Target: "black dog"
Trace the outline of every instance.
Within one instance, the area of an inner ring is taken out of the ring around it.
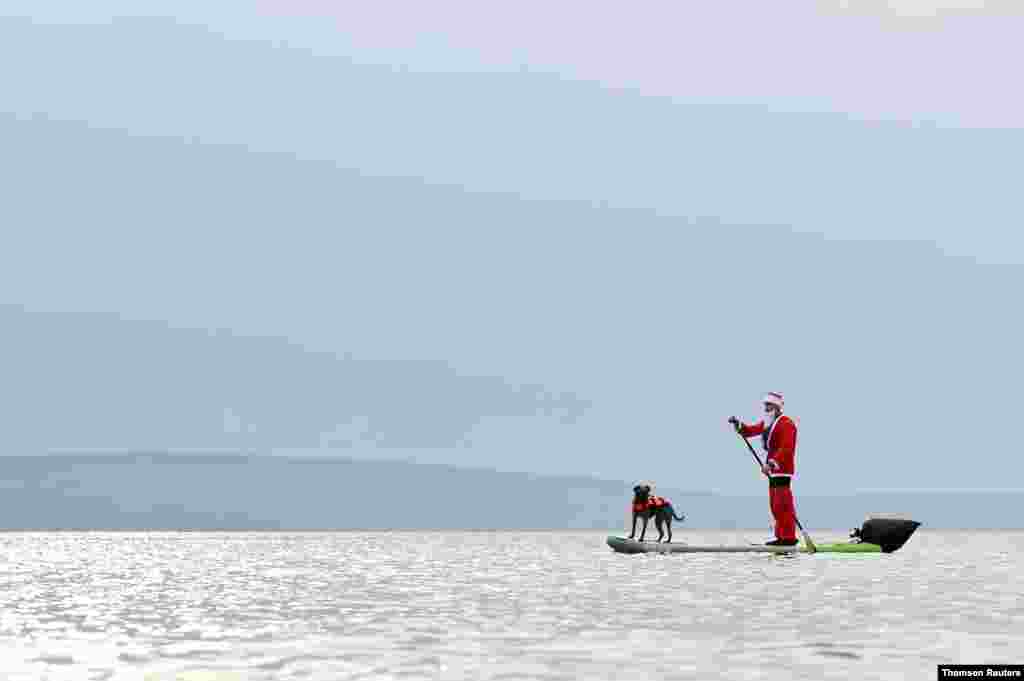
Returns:
[[[651,495],[651,487],[647,485],[638,485],[633,488],[634,494],[633,500],[632,531],[628,538],[633,539],[636,533],[637,519],[643,519],[643,525],[639,540],[643,542],[649,521],[652,517],[659,533],[658,542],[662,541],[664,534],[662,527],[664,523],[668,536],[667,542],[671,544],[672,538],[671,524],[673,519],[680,521],[685,520],[685,514],[679,516],[675,515],[673,506],[669,500]]]

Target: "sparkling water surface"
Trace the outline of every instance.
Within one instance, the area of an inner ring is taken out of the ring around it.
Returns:
[[[946,532],[921,529],[899,553],[889,555],[615,554],[603,543],[608,532],[523,532],[123,533],[9,533],[0,536],[0,679],[212,679],[781,679],[876,679],[935,678],[937,663],[1024,662],[1024,532]],[[757,532],[704,532],[678,529],[675,540],[695,544],[733,544],[761,538]],[[842,539],[840,532],[820,532],[815,540]]]

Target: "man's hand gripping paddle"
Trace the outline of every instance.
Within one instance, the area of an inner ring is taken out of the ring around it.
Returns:
[[[801,524],[799,520],[794,513],[794,518],[806,544],[810,553],[816,553],[816,547],[811,538]],[[747,447],[762,470],[765,466],[750,443],[737,429],[737,434]]]

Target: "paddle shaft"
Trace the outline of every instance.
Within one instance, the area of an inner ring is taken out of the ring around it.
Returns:
[[[747,447],[759,465],[763,470],[764,465],[751,444],[742,434],[738,433],[738,435]],[[798,527],[810,546],[813,547],[813,543],[794,512],[794,519]]]

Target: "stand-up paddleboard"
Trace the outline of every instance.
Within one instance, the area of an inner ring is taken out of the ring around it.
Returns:
[[[816,553],[836,553],[869,554],[891,553],[903,546],[921,523],[910,520],[883,518],[869,518],[859,530],[859,541],[827,544],[816,544]],[[673,543],[650,541],[641,542],[636,540],[618,536],[607,536],[607,543],[615,552],[628,554],[649,553],[770,553],[781,554],[812,553],[807,545],[784,546],[752,545],[691,545],[684,543]]]
[[[676,542],[672,543],[648,541],[642,542],[632,539],[615,536],[607,536],[607,544],[616,552],[629,554],[644,553],[764,553],[787,554],[811,552],[807,546],[727,545],[691,545]],[[880,545],[866,543],[838,543],[834,544],[816,544],[817,553],[883,553]]]

